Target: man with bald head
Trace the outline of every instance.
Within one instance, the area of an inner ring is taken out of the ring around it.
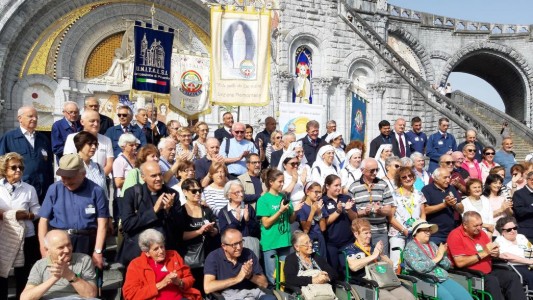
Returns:
[[[70,101],[66,101],[63,105],[63,116],[65,117],[57,121],[52,125],[51,134],[52,149],[58,161],[63,155],[63,151],[66,139],[68,135],[79,132],[82,128],[79,119],[80,114],[78,106],[76,102]]]
[[[10,152],[17,152],[23,156],[25,168],[22,180],[35,188],[39,199],[39,203],[42,203],[47,190],[54,180],[53,171],[53,154],[50,142],[45,135],[36,131],[38,120],[38,116],[37,111],[32,107],[24,106],[18,109],[18,119],[20,127],[7,132],[0,139],[0,156]]]
[[[474,129],[470,129],[465,132],[465,141],[461,143],[457,146],[457,150],[459,151],[463,151],[464,146],[469,143],[470,143],[474,144],[476,149],[475,156],[474,158],[476,159],[478,163],[481,163],[483,157],[482,156],[483,145],[479,142],[477,140],[477,133]]]
[[[100,135],[105,135],[107,129],[114,126],[114,124],[113,120],[109,117],[100,113],[100,103],[98,99],[95,99],[97,98],[93,96],[89,96],[85,98],[84,105],[84,111],[86,111],[90,110],[95,111],[99,113],[100,121],[100,129],[98,133],[102,134]]]
[[[233,123],[232,130],[233,138],[224,140],[221,145],[222,155],[226,164],[227,165],[230,179],[235,179],[239,176],[247,172],[246,164],[244,158],[250,153],[254,153],[258,154],[258,150],[252,142],[244,139],[245,129],[245,124],[239,122]]]
[[[208,173],[208,172],[212,162],[224,162],[224,157],[219,154],[220,149],[220,145],[217,139],[213,137],[209,137],[206,141],[206,156],[199,159],[194,162],[195,166],[195,178],[201,183],[202,187],[206,187],[213,181]]]
[[[91,159],[103,167],[106,176],[111,173],[114,159],[112,141],[104,135],[100,134],[100,115],[98,112],[91,110],[85,110],[81,116],[81,124],[83,127],[83,131],[88,132],[97,137],[98,141],[98,145],[96,153]],[[75,147],[73,140],[77,133],[68,136],[64,148],[64,154],[78,153]]]
[[[125,191],[123,198],[121,202],[120,212],[124,237],[124,243],[120,248],[119,255],[119,260],[126,268],[130,261],[140,255],[141,251],[138,245],[138,237],[140,233],[146,229],[150,228],[158,230],[165,236],[166,246],[167,250],[177,250],[178,241],[181,240],[182,233],[176,223],[179,215],[180,203],[178,193],[165,185],[163,180],[163,176],[159,164],[153,161],[149,161],[141,165],[141,174],[144,184],[137,184]],[[168,232],[171,228],[174,232]]]
[[[93,298],[97,296],[96,277],[93,265],[89,256],[81,253],[74,253],[68,233],[62,230],[50,230],[44,238],[44,246],[46,250],[46,255],[34,264],[30,273],[27,284],[22,294],[20,299],[52,299],[73,296],[87,298]]]

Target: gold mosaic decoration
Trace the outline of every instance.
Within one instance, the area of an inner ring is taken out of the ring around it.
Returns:
[[[89,56],[87,60],[84,72],[84,78],[88,79],[97,77],[104,74],[111,66],[114,56],[114,52],[116,48],[120,48],[124,32],[120,32],[109,36],[98,44],[92,51]]]

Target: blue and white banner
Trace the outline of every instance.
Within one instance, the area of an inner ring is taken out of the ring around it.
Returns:
[[[134,38],[135,50],[132,93],[139,93],[146,92],[159,94],[168,96],[170,92],[171,64],[171,58],[174,34],[173,29],[169,28],[166,32],[160,25],[158,29],[151,28],[151,24],[146,24],[142,27],[140,22],[136,22],[134,29]]]
[[[351,125],[352,123],[351,131],[350,140],[358,140],[364,142],[365,140],[366,118],[366,100],[354,93],[352,93],[352,102]]]

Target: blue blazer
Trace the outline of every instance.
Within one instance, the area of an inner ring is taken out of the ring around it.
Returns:
[[[226,131],[225,127],[221,127],[221,128],[216,129],[214,133],[214,137],[217,138],[217,141],[218,139],[221,144],[224,139],[230,139],[233,137],[230,133]]]
[[[82,127],[79,121],[75,122],[74,123],[76,127],[76,131],[74,131],[65,118],[63,118],[53,123],[51,131],[51,135],[52,149],[54,154],[56,154],[58,161],[63,155],[63,151],[66,139],[69,134],[75,133],[81,131]]]
[[[24,161],[25,169],[23,173],[23,181],[31,185],[35,188],[41,204],[45,196],[48,188],[54,182],[53,165],[53,152],[48,138],[43,133],[35,132],[35,140],[34,147],[31,146],[19,127],[8,132],[0,138],[0,156],[12,152],[17,152],[23,157]],[[43,153],[47,153],[46,157]]]
[[[123,132],[121,124],[111,127],[107,130],[105,135],[111,139],[113,147],[113,151],[115,159],[123,151],[118,145],[118,141]],[[130,124],[130,129],[132,134],[141,142],[141,146],[147,145],[147,141],[145,135],[139,126]]]

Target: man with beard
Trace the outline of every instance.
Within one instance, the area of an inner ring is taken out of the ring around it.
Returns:
[[[246,160],[247,172],[237,177],[242,184],[244,188],[244,203],[251,204],[255,207],[255,204],[263,192],[263,190],[267,188],[263,186],[263,183],[260,177],[261,167],[261,163],[259,154],[252,153],[246,156]]]
[[[483,223],[480,214],[474,211],[464,212],[462,225],[454,229],[449,235],[447,240],[448,244],[448,255],[458,268],[465,268],[478,271],[484,273],[485,291],[489,292],[494,300],[513,299],[526,299],[524,291],[520,281],[520,277],[514,272],[506,269],[492,268],[492,258],[499,258],[499,245],[492,242],[482,228]]]

